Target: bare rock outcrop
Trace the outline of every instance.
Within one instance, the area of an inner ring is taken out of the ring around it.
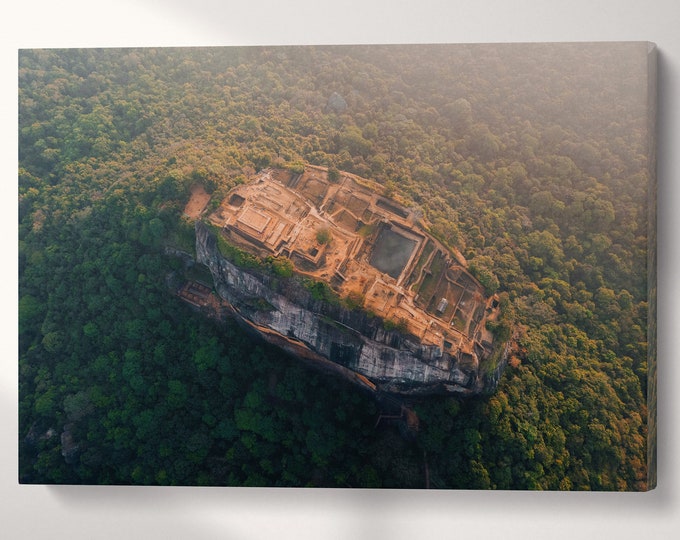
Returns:
[[[450,354],[438,346],[419,343],[416,337],[393,330],[386,330],[381,319],[361,310],[350,309],[343,305],[317,299],[297,276],[286,278],[271,275],[265,270],[239,267],[229,261],[220,253],[215,232],[207,225],[200,221],[196,223],[196,243],[197,261],[207,266],[212,274],[216,290],[221,297],[229,303],[237,320],[266,340],[311,363],[344,376],[371,390],[406,395],[422,395],[436,393],[449,393],[461,395],[472,395],[491,390],[495,382],[482,374],[478,357],[468,355]]]

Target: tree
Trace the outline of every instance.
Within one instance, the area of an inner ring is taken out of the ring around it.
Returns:
[[[336,183],[338,182],[340,178],[340,174],[337,168],[333,167],[329,167],[327,175],[328,179],[331,183]]]
[[[316,239],[318,243],[322,245],[329,244],[332,238],[332,232],[327,228],[322,228],[316,231]]]

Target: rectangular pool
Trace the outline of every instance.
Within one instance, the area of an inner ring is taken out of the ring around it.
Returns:
[[[414,239],[410,239],[389,228],[386,227],[381,229],[376,240],[369,262],[374,267],[380,271],[387,274],[396,279],[399,277],[409,260],[418,242]]]

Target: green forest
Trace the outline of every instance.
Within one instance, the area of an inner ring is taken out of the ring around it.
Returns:
[[[654,403],[654,385],[648,386],[648,251],[651,170],[646,44],[548,44],[544,45],[474,45],[23,50],[19,52],[19,236],[19,481],[29,483],[577,490],[643,490],[655,486],[654,467],[647,467],[648,401]],[[196,312],[171,293],[168,276],[183,272],[183,262],[172,251],[193,252],[193,225],[181,217],[193,184],[204,184],[215,206],[234,185],[267,166],[299,167],[306,162],[346,171],[374,180],[411,207],[419,207],[437,238],[461,251],[486,289],[498,292],[516,335],[516,348],[495,393],[466,400],[435,396],[414,402],[420,429],[409,433],[400,422],[380,419],[381,405],[351,384],[315,370],[246,335],[234,322],[219,323]]]

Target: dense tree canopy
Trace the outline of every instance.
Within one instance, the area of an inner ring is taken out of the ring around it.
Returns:
[[[647,487],[647,279],[649,148],[645,49],[638,45],[484,46],[26,50],[19,54],[20,479],[25,482],[425,487],[426,476],[431,487],[625,490]],[[499,291],[506,316],[515,325],[517,346],[495,394],[467,401],[450,397],[425,399],[414,405],[421,423],[417,434],[405,432],[401,423],[378,420],[382,405],[348,384],[311,370],[273,348],[254,342],[232,323],[221,324],[197,314],[170,293],[167,280],[183,271],[182,260],[167,254],[170,248],[192,251],[192,227],[180,216],[192,185],[201,182],[217,201],[252,172],[273,165],[300,166],[304,161],[373,178],[407,205],[420,208],[434,235],[462,252],[486,288]]]

